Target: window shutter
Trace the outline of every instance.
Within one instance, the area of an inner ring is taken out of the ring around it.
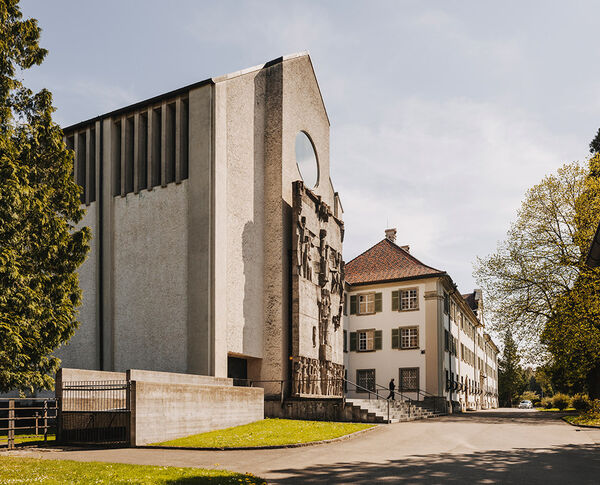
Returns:
[[[351,295],[350,300],[350,314],[353,315],[357,314],[357,295]]]
[[[399,329],[394,327],[391,331],[392,350],[393,349],[399,349],[400,347],[400,342]]]
[[[392,311],[398,311],[400,306],[399,304],[400,298],[400,294],[399,290],[392,292]]]
[[[375,350],[382,350],[382,330],[375,330],[374,335],[374,346]]]
[[[343,352],[347,352],[348,351],[347,342],[347,331],[345,330],[343,330]]]
[[[351,332],[350,335],[350,351],[356,351],[357,349],[357,333],[355,332]]]
[[[375,312],[382,312],[382,293],[376,293],[375,296]]]

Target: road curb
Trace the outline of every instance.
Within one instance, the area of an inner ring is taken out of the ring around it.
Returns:
[[[345,441],[356,437],[359,435],[378,429],[381,425],[374,425],[373,427],[361,430],[339,437],[326,440],[308,442],[304,443],[295,443],[284,445],[273,445],[249,447],[186,447],[164,446],[155,446],[147,445],[137,446],[134,448],[143,449],[179,450],[213,451],[229,451],[252,450],[263,450],[280,449],[304,447]]]
[[[579,424],[572,423],[566,420],[564,416],[560,418],[568,424],[572,426],[577,427],[591,428],[600,429],[600,426],[595,425],[591,425]]]

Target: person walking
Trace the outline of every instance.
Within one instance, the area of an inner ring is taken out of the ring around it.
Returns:
[[[390,391],[389,395],[387,399],[395,400],[394,394],[395,388],[394,378],[392,378],[389,383],[389,391]]]

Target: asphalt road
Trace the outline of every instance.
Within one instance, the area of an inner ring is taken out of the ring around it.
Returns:
[[[555,415],[535,411],[503,409],[443,417],[431,420],[385,425],[356,438],[340,442],[292,449],[244,451],[210,451],[129,449],[125,450],[19,451],[10,453],[44,458],[227,469],[242,472],[250,472],[265,478],[272,484],[402,483],[453,484],[489,483],[528,484],[600,484],[600,429],[579,428],[568,425]]]

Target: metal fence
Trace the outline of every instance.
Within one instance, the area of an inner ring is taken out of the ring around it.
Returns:
[[[50,429],[55,427],[56,423],[57,408],[55,399],[33,398],[2,398],[0,401],[0,447],[6,446],[9,450],[15,448],[15,444],[25,435],[30,436],[39,436],[39,439],[47,442]]]
[[[126,381],[78,381],[76,382],[65,382],[62,386],[58,417],[58,439],[61,443],[72,444],[95,444],[119,446],[128,446],[130,441],[130,384]]]

